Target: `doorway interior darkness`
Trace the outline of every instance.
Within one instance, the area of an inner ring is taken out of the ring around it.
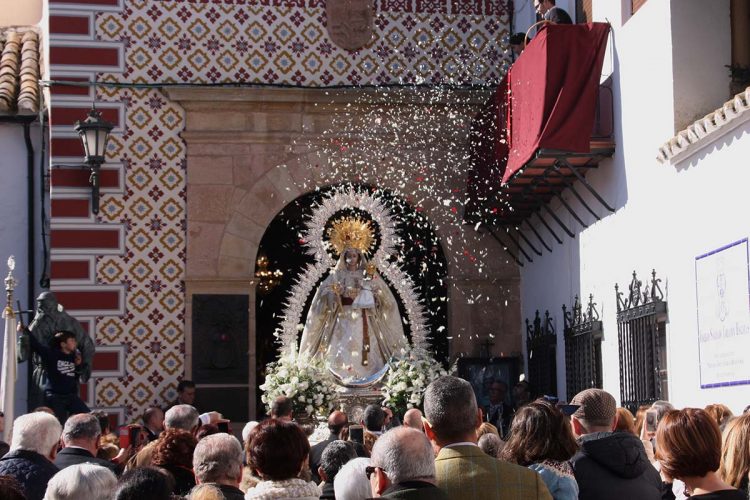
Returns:
[[[278,359],[278,347],[274,333],[279,326],[285,301],[297,277],[306,265],[313,261],[313,257],[306,254],[301,241],[301,233],[315,205],[336,187],[330,186],[303,195],[286,206],[272,221],[264,234],[259,247],[259,254],[268,257],[268,270],[280,270],[284,273],[280,283],[266,294],[256,293],[256,366],[258,386],[265,381],[265,365]],[[428,314],[430,333],[430,344],[437,359],[445,363],[448,357],[447,318],[447,263],[437,236],[428,220],[404,200],[391,192],[377,189],[379,196],[387,201],[396,220],[398,233],[402,241],[396,253],[401,260],[401,265],[414,282]],[[401,298],[395,293],[402,318],[407,318]],[[265,410],[257,392],[258,417]],[[373,187],[359,185],[355,188],[375,191]],[[312,295],[307,298],[304,317],[312,299]],[[359,216],[367,215],[355,210],[348,210]],[[405,324],[405,332],[410,336],[409,324]]]

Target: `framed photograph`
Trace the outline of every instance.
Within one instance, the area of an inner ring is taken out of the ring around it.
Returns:
[[[505,403],[511,405],[512,388],[518,381],[520,359],[515,357],[501,358],[462,358],[458,360],[458,376],[470,382],[476,394],[477,402],[480,407],[485,407],[489,405],[489,390],[493,381],[498,380],[508,385]]]

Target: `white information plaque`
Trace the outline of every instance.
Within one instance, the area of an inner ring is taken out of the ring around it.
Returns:
[[[700,374],[701,388],[708,388],[746,384],[750,384],[750,289],[748,257],[748,239],[746,238],[695,258]]]

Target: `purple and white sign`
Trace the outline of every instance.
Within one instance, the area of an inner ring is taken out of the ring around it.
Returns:
[[[748,255],[748,240],[744,239],[697,257],[695,261],[699,344],[700,378],[701,388],[706,388],[746,384],[750,384],[750,298]]]

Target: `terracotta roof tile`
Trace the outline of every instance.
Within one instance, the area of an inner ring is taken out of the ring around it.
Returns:
[[[38,112],[40,100],[38,82],[40,75],[40,40],[36,29],[30,28],[0,28],[0,113],[9,114],[32,114]]]
[[[659,148],[657,160],[662,163],[679,161],[691,151],[696,151],[702,144],[711,140],[732,124],[742,118],[750,119],[750,86],[742,92],[737,94],[720,108],[700,119],[678,133]]]

